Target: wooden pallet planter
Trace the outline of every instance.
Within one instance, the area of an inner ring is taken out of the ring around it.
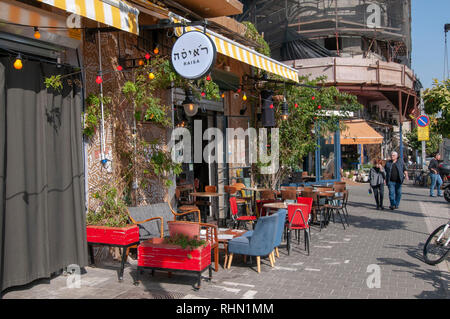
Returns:
[[[192,272],[197,273],[198,277],[198,286],[194,288],[199,289],[201,284],[201,274],[209,267],[209,280],[212,276],[211,261],[211,247],[209,242],[202,246],[195,249],[183,248],[179,246],[170,244],[165,244],[161,238],[153,238],[140,244],[138,248],[138,275],[145,269],[158,270]],[[135,283],[137,285],[139,280],[138,277]]]
[[[137,225],[132,225],[124,227],[93,226],[90,225],[86,227],[87,241],[92,266],[95,265],[93,245],[102,245],[122,248],[121,249],[121,257],[122,255],[121,266],[117,276],[120,283],[123,279],[124,268],[126,259],[126,250],[130,247],[139,244],[139,229]]]
[[[131,226],[121,227],[95,226],[86,226],[87,240],[88,243],[116,245],[120,245],[123,246],[139,242],[139,229],[137,225],[129,225]]]

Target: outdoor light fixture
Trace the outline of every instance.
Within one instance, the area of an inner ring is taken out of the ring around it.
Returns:
[[[21,54],[19,53],[13,65],[15,69],[19,70],[23,67]]]
[[[40,39],[41,36],[39,31],[38,27],[34,27],[34,36],[36,39]]]
[[[288,103],[286,102],[286,98],[284,98],[284,100],[281,105],[281,116],[282,120],[287,120],[287,119],[289,115]]]
[[[192,94],[192,90],[191,88],[187,88],[185,92],[186,97],[185,98],[185,99],[182,103],[186,115],[191,117],[197,114],[198,110],[198,105],[196,105]]]

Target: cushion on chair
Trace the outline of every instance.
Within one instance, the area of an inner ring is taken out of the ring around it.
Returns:
[[[235,220],[242,221],[252,221],[256,220],[256,216],[241,216],[239,217]]]
[[[230,253],[247,255],[249,252],[249,240],[251,236],[242,236],[234,238],[228,242],[228,250]]]
[[[163,221],[164,223],[163,227],[164,233],[164,237],[169,236],[169,233],[167,221],[171,221],[174,220],[174,216],[168,204],[166,203],[158,203],[145,206],[137,207],[128,207],[129,215],[136,221],[142,221],[154,217],[163,217]],[[139,229],[139,233],[140,239],[147,239],[153,237],[160,237],[160,220],[153,220],[148,222],[138,225]]]

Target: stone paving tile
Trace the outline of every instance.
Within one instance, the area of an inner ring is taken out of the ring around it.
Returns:
[[[275,268],[271,268],[268,259],[262,259],[261,274],[256,273],[256,262],[246,264],[237,255],[230,270],[224,270],[222,259],[219,272],[213,272],[212,282],[203,281],[200,291],[194,290],[195,276],[174,273],[169,278],[166,272],[157,272],[153,278],[150,273],[145,273],[139,286],[133,286],[133,279],[136,274],[136,261],[132,260],[127,266],[122,283],[117,282],[117,273],[118,263],[109,263],[105,269],[102,264],[95,268],[87,267],[87,273],[82,275],[82,288],[66,289],[66,277],[58,276],[49,280],[38,281],[23,288],[12,289],[2,297],[7,298],[155,298],[163,296],[174,296],[178,298],[223,298],[227,299],[248,298],[284,299],[297,298],[321,299],[326,298],[390,299],[429,298],[449,298],[449,286],[450,278],[448,264],[444,263],[438,266],[429,266],[422,261],[423,244],[433,229],[450,218],[448,204],[441,198],[428,198],[426,189],[405,185],[399,210],[392,211],[388,209],[383,211],[374,210],[373,198],[367,195],[367,186],[350,186],[349,213],[350,227],[343,228],[338,219],[324,229],[312,228],[311,252],[309,257],[305,252],[302,233],[300,245],[295,241],[289,257],[284,242],[280,248],[280,258],[276,259]],[[366,281],[372,273],[374,265],[379,267],[381,276],[381,288],[369,288]],[[388,206],[387,188],[384,203]]]

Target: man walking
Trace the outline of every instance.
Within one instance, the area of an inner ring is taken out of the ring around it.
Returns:
[[[394,151],[391,154],[391,160],[388,161],[385,166],[386,176],[386,183],[388,187],[389,191],[390,207],[391,210],[398,209],[401,197],[401,189],[404,179],[408,180],[408,176],[405,165],[403,160],[398,158],[398,153]]]
[[[437,153],[434,158],[430,161],[430,163],[428,167],[430,172],[431,181],[430,194],[431,197],[435,197],[434,194],[434,189],[437,185],[437,196],[442,196],[441,188],[442,182],[443,184],[442,179],[439,173],[439,165],[440,155],[441,154]]]

